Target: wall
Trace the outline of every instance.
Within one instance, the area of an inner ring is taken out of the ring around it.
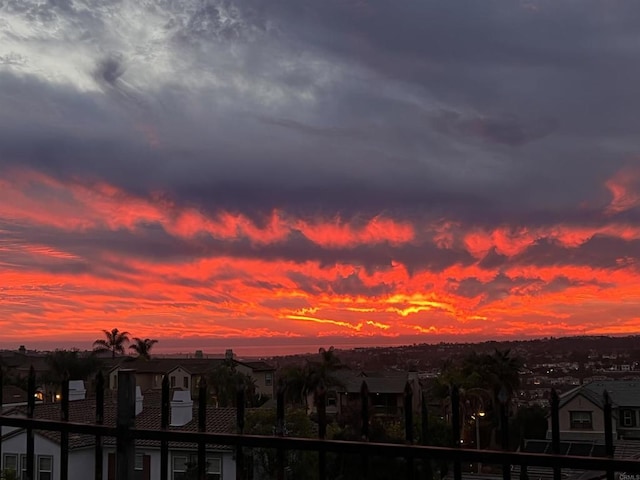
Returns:
[[[176,388],[190,390],[192,382],[191,374],[185,371],[181,366],[172,370],[168,373],[170,382],[170,386],[172,386],[172,388]],[[186,378],[187,385],[185,388],[184,382]],[[172,381],[172,378],[175,378],[175,385]]]
[[[595,440],[600,439],[604,440],[604,415],[602,409],[581,395],[577,395],[560,409],[559,413],[560,435],[561,440]],[[589,430],[571,429],[570,411],[587,411],[592,413],[592,422],[593,428]],[[548,435],[551,435],[551,420],[549,417],[549,422]],[[613,429],[614,439],[616,436],[616,427],[614,422]]]
[[[273,371],[270,372],[260,371],[250,373],[250,375],[255,381],[256,389],[256,393],[274,398],[275,394],[275,375]],[[271,385],[267,385],[266,378],[267,374],[271,375]]]
[[[36,457],[36,466],[37,464],[37,455],[48,455],[53,457],[53,480],[59,480],[60,456],[60,449],[59,445],[39,435],[34,434],[34,442]],[[26,454],[26,434],[23,430],[22,432],[2,442],[2,458],[4,462],[4,454]],[[70,476],[69,480],[86,480],[86,474],[80,475],[72,476],[70,470]]]

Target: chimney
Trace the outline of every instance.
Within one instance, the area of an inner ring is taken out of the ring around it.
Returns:
[[[232,361],[234,357],[233,350],[231,349],[227,349],[225,352],[225,360],[230,361]]]
[[[137,416],[142,412],[143,408],[143,404],[144,396],[142,395],[141,388],[140,386],[136,386],[135,410],[135,415]]]
[[[173,399],[170,403],[171,411],[171,415],[170,426],[184,426],[192,420],[193,414],[193,402],[189,391],[176,390],[173,395]]]
[[[196,350],[195,353],[195,358],[202,359],[203,357],[203,351],[201,350]]]
[[[26,353],[26,347],[24,345],[20,345],[19,350],[18,348],[18,353],[21,353],[19,354],[25,355]]]
[[[80,380],[69,380],[69,401],[85,400],[86,391],[84,381]]]

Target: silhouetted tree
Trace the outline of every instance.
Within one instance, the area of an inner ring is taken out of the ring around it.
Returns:
[[[71,350],[56,350],[48,354],[45,358],[45,360],[49,368],[46,374],[48,380],[52,383],[63,381],[65,374],[68,374],[70,380],[86,380],[100,368],[101,362],[93,353],[87,356],[83,356],[81,352],[75,348]]]
[[[118,354],[123,355],[125,351],[125,345],[129,342],[128,331],[120,332],[116,327],[110,331],[108,330],[103,330],[106,339],[97,339],[93,344],[93,348],[95,352],[101,352],[110,351],[113,359]]]
[[[225,361],[210,372],[208,382],[212,391],[216,398],[219,407],[235,407],[237,398],[236,396],[239,388],[243,388],[245,392],[245,398],[247,402],[247,406],[254,407],[258,399],[255,394],[256,389],[255,380],[247,374],[237,371],[231,362]]]
[[[129,346],[129,349],[135,351],[139,358],[150,359],[150,352],[152,348],[158,341],[158,340],[146,338],[142,339],[134,336],[133,341],[136,342]]]

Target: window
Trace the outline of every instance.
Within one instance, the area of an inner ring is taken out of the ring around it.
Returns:
[[[171,376],[170,379],[170,384],[171,388],[175,388],[176,386],[176,378],[175,376]]]
[[[53,476],[53,458],[50,456],[39,455],[37,458],[37,480],[52,480]]]
[[[20,455],[20,459],[21,473],[20,478],[27,478],[27,459],[26,455],[22,454]]]
[[[335,407],[337,402],[337,394],[335,391],[331,391],[327,393],[326,398],[326,406],[329,407]]]
[[[622,419],[621,417],[622,426],[627,427],[635,427],[635,415],[636,417],[635,412],[634,410],[622,410]]]
[[[144,478],[144,466],[143,455],[141,454],[136,454],[135,456],[134,471],[134,479],[137,480],[143,480]]]
[[[173,480],[185,480],[189,467],[189,458],[185,456],[174,456],[173,459],[172,471],[173,473]]]
[[[579,430],[591,429],[593,428],[592,419],[592,412],[588,411],[570,411],[570,423],[571,429],[581,429]]]
[[[268,386],[272,386],[273,382],[273,374],[271,373],[265,373],[265,385]]]
[[[191,475],[197,472],[197,455],[193,454],[178,455],[173,457],[172,472],[172,480],[186,480],[191,477]],[[221,459],[218,457],[207,457],[206,480],[221,480],[222,476],[222,468]]]
[[[189,377],[186,377],[186,375],[183,379],[183,388],[185,389],[189,389]]]
[[[4,456],[3,465],[3,469],[6,470],[11,471],[14,473],[18,472],[17,471],[18,463],[18,455],[14,454],[5,454]]]

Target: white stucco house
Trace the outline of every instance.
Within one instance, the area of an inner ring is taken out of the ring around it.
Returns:
[[[35,435],[35,480],[59,480],[60,460],[60,433],[39,431]],[[93,476],[95,439],[88,435],[71,434],[69,448],[69,480],[84,480]],[[15,470],[19,475],[26,470],[26,433],[24,429],[11,429],[4,427],[2,431],[2,457],[0,470]],[[189,391],[175,390],[171,401],[170,430],[197,431],[198,408],[191,399]],[[160,480],[160,442],[155,440],[138,440],[136,444],[136,480]],[[235,480],[235,462],[232,450],[224,446],[210,446],[207,450],[207,480]],[[144,396],[137,386],[135,427],[146,429],[159,429],[161,414],[160,392],[153,392]],[[183,480],[189,465],[195,462],[197,450],[195,445],[169,441],[169,455],[168,476],[169,480]],[[70,389],[69,413],[71,422],[95,424],[95,398],[86,398],[80,384],[75,383],[75,388]],[[207,432],[228,433],[234,432],[236,409],[207,407]],[[115,480],[115,438],[103,437],[103,479]],[[36,405],[34,414],[35,418],[56,420],[60,418],[60,403]],[[104,425],[115,425],[117,405],[114,397],[105,397]],[[25,416],[25,407],[17,407],[3,414],[8,415]]]

